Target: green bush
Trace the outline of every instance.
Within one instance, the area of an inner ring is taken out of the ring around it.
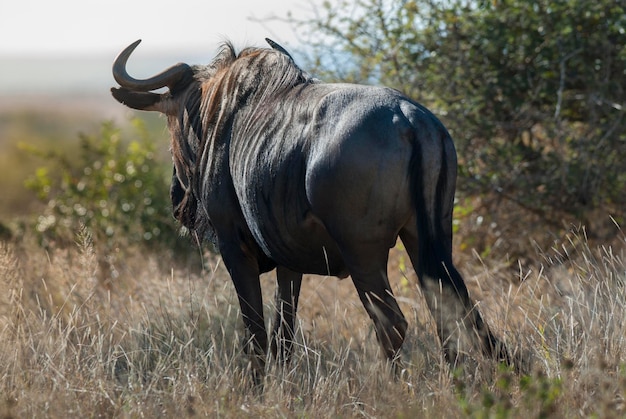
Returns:
[[[31,152],[47,160],[46,166],[40,167],[26,182],[27,188],[35,192],[46,205],[45,212],[38,217],[35,227],[45,245],[51,241],[60,242],[73,239],[75,232],[84,226],[90,230],[96,240],[109,246],[123,244],[129,245],[136,244],[152,245],[159,244],[172,244],[178,237],[176,224],[172,216],[169,196],[170,166],[156,158],[155,141],[150,138],[143,122],[137,118],[131,122],[133,127],[133,139],[129,141],[122,138],[122,131],[112,122],[103,123],[98,133],[91,135],[81,133],[78,152],[74,153],[67,150],[46,152],[31,148]]]

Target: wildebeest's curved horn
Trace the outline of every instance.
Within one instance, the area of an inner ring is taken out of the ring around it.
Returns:
[[[143,80],[139,80],[132,77],[127,73],[126,68],[127,61],[131,54],[142,40],[137,40],[124,49],[116,58],[113,65],[113,75],[115,79],[121,86],[130,90],[147,92],[168,86],[171,89],[186,74],[191,71],[191,67],[184,63],[179,63],[148,79]]]
[[[291,59],[293,60],[293,58],[289,52],[283,47],[274,41],[268,38],[265,38],[266,42],[275,50],[279,51],[287,56]]]

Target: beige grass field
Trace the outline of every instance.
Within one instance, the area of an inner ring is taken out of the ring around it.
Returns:
[[[582,229],[537,256],[535,265],[517,271],[481,262],[477,256],[464,255],[459,266],[485,318],[525,362],[525,370],[517,373],[482,358],[462,370],[452,371],[442,360],[440,347],[410,264],[402,251],[394,248],[389,269],[393,287],[410,324],[403,354],[406,370],[395,380],[381,360],[372,327],[349,279],[340,281],[331,277],[309,277],[304,281],[299,315],[297,345],[292,363],[286,368],[268,367],[263,394],[250,391],[247,360],[241,349],[242,325],[232,285],[218,256],[203,254],[203,266],[181,267],[164,257],[129,249],[100,255],[88,231],[77,231],[75,247],[45,251],[27,239],[0,244],[0,416],[5,417],[378,417],[609,417],[626,415],[626,237],[622,234],[614,247],[589,248]],[[274,280],[270,273],[262,278],[267,319],[272,318]]]

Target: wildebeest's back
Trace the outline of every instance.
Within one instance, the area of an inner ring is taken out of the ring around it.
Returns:
[[[312,84],[295,89],[275,103],[263,104],[235,121],[231,143],[231,172],[244,217],[253,235],[266,254],[278,263],[297,271],[342,276],[347,274],[336,241],[349,240],[378,240],[390,247],[394,244],[399,230],[413,214],[408,172],[417,129],[428,130],[437,129],[438,122],[431,114],[391,89],[351,85]]]

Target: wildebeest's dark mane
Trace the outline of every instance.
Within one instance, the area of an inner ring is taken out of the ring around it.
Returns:
[[[279,100],[282,94],[300,84],[312,82],[312,78],[297,66],[289,56],[279,51],[270,49],[249,47],[237,53],[231,42],[225,42],[213,62],[202,69],[197,69],[196,78],[201,84],[203,125],[206,130],[215,129],[219,135],[222,127],[220,123],[227,122],[219,119],[231,116],[234,111],[248,105],[257,106],[262,104],[271,105],[267,102]],[[210,132],[204,131],[204,136],[211,136]]]
[[[193,66],[194,77],[192,82],[178,93],[186,96],[183,109],[176,116],[170,116],[170,127],[173,131],[172,155],[177,173],[185,192],[177,212],[177,217],[182,224],[194,230],[202,237],[212,236],[213,232],[209,221],[197,204],[197,183],[201,181],[197,173],[202,150],[208,145],[231,140],[224,133],[229,132],[233,122],[233,116],[238,113],[243,120],[256,110],[274,104],[287,92],[299,85],[316,82],[313,78],[297,66],[289,55],[272,49],[248,47],[238,52],[231,42],[225,42],[212,62],[206,66]],[[249,110],[244,112],[235,112],[245,107]]]
[[[197,80],[201,82],[209,79],[218,80],[214,78],[221,72],[226,71],[233,73],[237,73],[244,69],[237,68],[235,64],[239,62],[245,62],[247,58],[253,57],[264,58],[277,58],[270,63],[272,72],[264,75],[269,83],[275,82],[275,87],[279,87],[291,83],[292,85],[311,80],[311,77],[297,66],[289,56],[282,52],[267,48],[247,47],[238,52],[232,42],[226,41],[218,48],[218,52],[212,62],[205,66],[198,66],[194,68]],[[261,66],[257,65],[251,72],[258,71]]]

